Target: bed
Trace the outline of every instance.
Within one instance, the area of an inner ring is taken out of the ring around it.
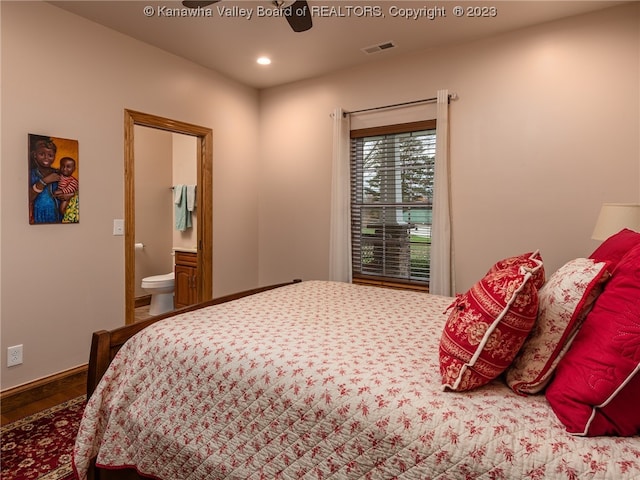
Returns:
[[[324,281],[307,281],[284,285],[225,302],[193,308],[135,328],[135,335],[127,340],[123,329],[100,340],[107,332],[94,335],[88,402],[74,449],[74,467],[79,478],[127,478],[131,475],[169,480],[188,479],[520,479],[610,479],[640,478],[640,438],[612,436],[585,437],[569,434],[550,407],[544,395],[517,395],[501,377],[468,392],[443,389],[439,361],[439,343],[454,299],[425,293]]]

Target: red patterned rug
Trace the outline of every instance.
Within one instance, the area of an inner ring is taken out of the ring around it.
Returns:
[[[71,465],[73,447],[85,404],[85,397],[82,396],[25,418],[11,423],[1,428],[1,458],[0,479],[5,480],[71,480],[76,478]]]

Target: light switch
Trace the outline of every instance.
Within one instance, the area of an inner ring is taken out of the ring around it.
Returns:
[[[122,219],[114,219],[113,222],[113,235],[116,236],[120,236],[124,235],[124,220]]]

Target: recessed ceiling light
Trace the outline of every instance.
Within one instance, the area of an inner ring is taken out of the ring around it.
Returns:
[[[271,59],[267,57],[260,57],[257,59],[257,63],[261,65],[268,65],[271,63]]]

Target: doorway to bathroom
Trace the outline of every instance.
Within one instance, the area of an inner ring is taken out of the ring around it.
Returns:
[[[212,129],[130,110],[125,111],[125,314],[127,324],[134,323],[136,319],[136,299],[141,296],[141,279],[147,275],[173,271],[172,249],[176,247],[195,252],[196,258],[196,273],[194,279],[197,302],[212,299]],[[195,182],[195,207],[189,228],[177,229],[173,198],[176,186],[190,185]],[[157,164],[147,158],[156,156]]]

